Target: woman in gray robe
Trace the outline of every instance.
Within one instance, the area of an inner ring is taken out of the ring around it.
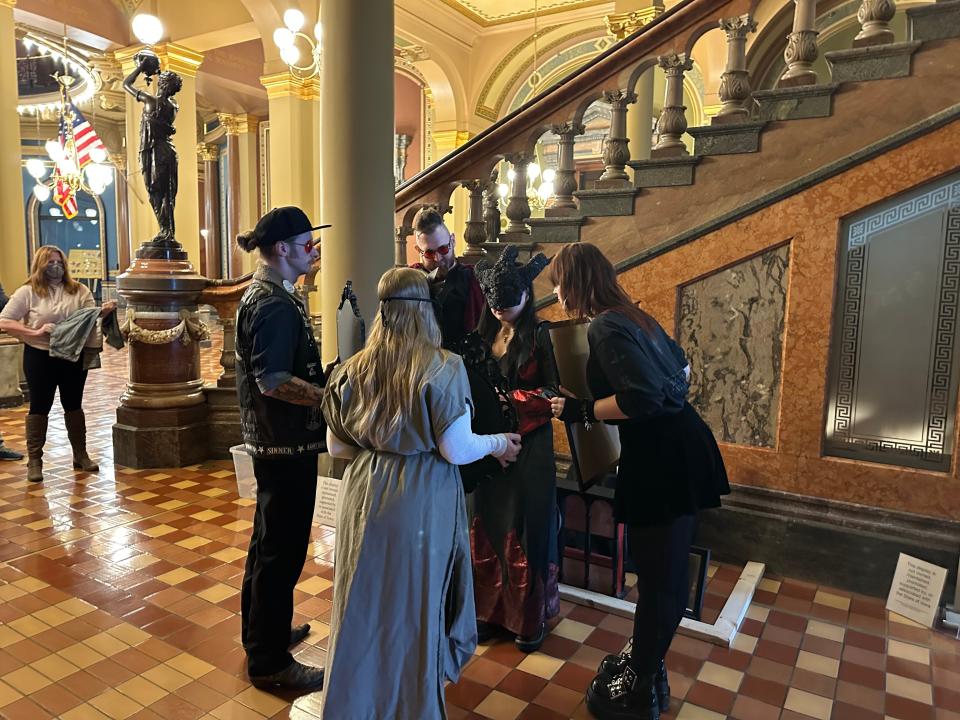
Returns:
[[[457,466],[491,454],[505,463],[515,459],[519,451],[518,435],[474,435],[470,429],[471,395],[461,358],[440,348],[440,335],[424,275],[403,267],[386,272],[378,286],[380,310],[365,348],[335,371],[327,385],[323,409],[328,424],[327,441],[331,456],[350,458],[338,498],[335,573],[322,717],[327,720],[429,720],[445,718],[443,681],[455,681],[477,645],[468,531],[462,483]]]

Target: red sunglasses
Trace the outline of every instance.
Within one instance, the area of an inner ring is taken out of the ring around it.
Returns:
[[[448,243],[435,249],[418,249],[421,256],[431,260],[435,258],[438,254],[441,256],[445,256],[450,252],[451,244],[449,241]]]
[[[319,240],[315,239],[311,239],[303,243],[297,243],[289,240],[285,241],[289,244],[303,247],[306,254],[310,254],[314,248],[318,246]]]

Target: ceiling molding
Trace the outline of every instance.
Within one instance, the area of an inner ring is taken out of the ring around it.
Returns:
[[[445,5],[451,8],[484,28],[530,19],[535,17],[542,18],[547,16],[600,5],[609,4],[610,0],[551,0],[544,0],[545,7],[540,7],[536,11],[531,7],[524,6],[497,15],[486,13],[480,6],[483,0],[439,0]]]

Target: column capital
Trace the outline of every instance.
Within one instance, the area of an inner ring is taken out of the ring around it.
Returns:
[[[119,172],[125,173],[127,165],[127,158],[124,152],[120,152],[118,153],[109,153],[109,161],[115,168]]]
[[[551,132],[564,138],[572,140],[573,136],[579,135],[585,133],[585,126],[581,123],[563,122],[565,123],[553,124],[551,127]]]
[[[162,70],[171,70],[184,77],[195,78],[204,58],[203,54],[175,43],[167,43],[157,44],[151,48],[159,57]],[[114,51],[114,56],[121,65],[124,75],[129,74],[135,67],[134,57],[147,46],[138,44]]]
[[[211,143],[198,143],[197,150],[198,159],[203,162],[216,162],[219,158],[219,146]]]
[[[693,65],[692,60],[682,53],[671,53],[658,56],[658,66],[665,71],[668,76],[673,75],[680,75],[686,71],[692,70]]]
[[[750,14],[745,14],[736,17],[721,19],[718,26],[726,33],[728,39],[741,38],[745,38],[748,33],[756,32],[757,24]]]
[[[218,118],[227,135],[238,135],[247,134],[251,132],[256,132],[260,119],[255,116],[246,113],[238,114],[218,113]]]
[[[289,71],[260,76],[260,82],[266,90],[269,99],[292,96],[305,100],[320,100],[320,78],[303,79],[296,76]]]
[[[613,35],[618,42],[651,22],[665,11],[662,0],[653,0],[650,7],[622,13],[615,13],[604,16],[604,21],[608,30],[608,34]]]
[[[602,93],[603,100],[611,105],[616,109],[626,107],[626,105],[636,102],[637,96],[635,92],[627,90],[617,89],[618,90],[606,91]]]

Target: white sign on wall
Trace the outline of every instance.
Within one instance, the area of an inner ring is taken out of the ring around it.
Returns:
[[[318,481],[313,522],[319,524],[336,528],[336,523],[339,491],[341,480],[331,477],[319,476]]]
[[[946,569],[908,555],[900,553],[897,565],[886,606],[888,610],[908,618],[927,627],[932,627],[935,622],[947,575]]]

